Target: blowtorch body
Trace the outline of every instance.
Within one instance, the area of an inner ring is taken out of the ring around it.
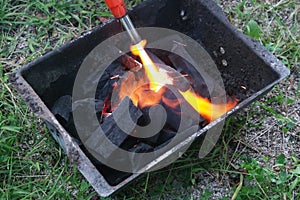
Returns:
[[[142,40],[132,22],[129,16],[128,16],[126,7],[123,0],[105,0],[105,2],[108,7],[114,16],[115,17],[119,19],[122,24],[124,28],[127,32],[130,38],[133,45],[135,45],[141,42]]]

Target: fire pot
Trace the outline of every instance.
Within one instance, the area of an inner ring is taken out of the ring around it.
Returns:
[[[257,41],[246,36],[235,29],[228,21],[222,11],[215,2],[204,0],[149,0],[135,7],[129,14],[137,27],[161,27],[176,30],[189,36],[200,43],[216,64],[224,81],[226,92],[239,97],[240,101],[236,107],[225,115],[196,132],[191,137],[183,139],[173,150],[173,154],[182,149],[193,139],[201,135],[214,127],[229,115],[238,111],[271,90],[273,86],[289,75],[289,70]],[[99,26],[74,40],[36,60],[23,67],[11,76],[11,82],[20,95],[24,99],[35,114],[44,120],[53,137],[57,140],[68,156],[94,188],[102,196],[108,196],[138,176],[138,174],[125,173],[110,168],[96,161],[81,143],[79,138],[74,134],[75,130],[70,129],[57,114],[60,108],[70,107],[68,96],[71,96],[75,79],[80,66],[90,51],[107,38],[123,31],[118,20],[112,20],[107,23]],[[66,97],[65,101],[57,101],[62,97]]]

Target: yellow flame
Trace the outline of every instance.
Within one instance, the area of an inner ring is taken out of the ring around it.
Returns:
[[[160,69],[156,66],[156,65],[151,59],[147,53],[144,48],[146,45],[146,40],[142,40],[140,43],[131,46],[131,51],[134,55],[139,56],[141,60],[147,76],[150,82],[150,89],[153,91],[158,92],[164,85],[169,84],[173,84],[173,80],[166,74],[168,73],[161,73]]]
[[[122,92],[122,96],[130,94],[129,96],[133,101],[135,105],[146,106],[150,106],[155,104],[159,102],[163,95],[164,91],[163,86],[168,84],[171,85],[174,83],[173,78],[170,77],[166,71],[160,69],[151,59],[147,53],[144,48],[146,44],[146,40],[144,40],[139,43],[131,46],[131,50],[134,55],[139,56],[141,60],[147,77],[150,82],[149,85],[150,93],[145,93],[145,89],[140,88],[137,90],[132,88],[127,84],[123,84],[127,89],[124,88],[123,91],[129,90],[132,92]],[[180,93],[186,102],[187,102],[203,117],[210,122],[218,118],[236,106],[237,100],[230,101],[225,104],[212,104],[208,98],[204,98],[198,95],[191,88],[184,92],[179,90]],[[178,101],[174,102],[168,101],[163,98],[164,102],[171,107],[178,105]],[[144,80],[139,80],[136,82],[141,82],[142,85]],[[155,93],[151,93],[152,90]]]
[[[184,98],[198,113],[208,121],[212,121],[220,117],[228,111],[235,107],[237,103],[236,98],[234,101],[230,101],[225,104],[212,104],[209,100],[208,98],[204,98],[196,94],[190,89],[184,92],[180,91],[179,91]]]

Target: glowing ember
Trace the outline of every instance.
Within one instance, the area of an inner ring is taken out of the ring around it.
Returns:
[[[180,88],[181,81],[176,81],[175,79],[186,77],[188,75],[182,75],[177,72],[171,76],[169,71],[161,67],[158,67],[151,59],[145,50],[146,41],[145,40],[135,45],[131,46],[132,53],[141,59],[143,66],[143,70],[136,72],[129,71],[126,77],[121,82],[118,93],[120,101],[127,96],[130,98],[135,106],[142,108],[159,104],[161,101],[171,108],[176,108],[182,101],[186,101],[196,111],[209,122],[218,118],[236,106],[237,100],[235,99],[224,104],[212,104],[208,98],[202,97],[194,92],[190,85],[183,92]],[[181,95],[182,99],[171,100],[164,97],[167,85],[171,85],[175,87]]]
[[[119,78],[119,75],[116,75],[112,77],[109,79],[111,80]]]

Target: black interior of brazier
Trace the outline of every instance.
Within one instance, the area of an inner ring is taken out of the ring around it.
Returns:
[[[196,124],[194,121],[199,120],[197,123],[201,127],[205,126],[208,122],[200,116],[200,120],[199,119],[199,114],[189,106],[185,104],[185,112],[181,112],[181,108],[179,106],[176,108],[170,108],[162,102],[160,103],[167,111],[167,118],[166,123],[161,131],[152,137],[142,139],[131,136],[124,132],[117,126],[112,113],[110,98],[113,91],[113,86],[117,84],[120,78],[116,78],[116,74],[121,77],[130,71],[131,63],[129,62],[124,62],[124,60],[128,60],[128,57],[132,59],[138,60],[138,57],[130,57],[133,55],[125,55],[113,62],[105,71],[102,77],[100,77],[95,97],[96,105],[95,109],[97,113],[99,124],[108,138],[114,144],[127,151],[138,153],[142,153],[154,151],[167,144],[175,135],[178,131],[178,126],[180,123],[182,113],[183,114],[189,115],[184,117],[190,119],[183,126],[188,128]],[[209,94],[204,80],[191,64],[179,56],[173,53],[156,49],[147,49],[150,56],[155,63],[163,63],[178,71],[183,75],[188,74],[190,83],[194,90],[198,92],[198,94],[209,99]],[[71,112],[71,95],[65,95],[56,100],[52,109],[52,111],[60,122],[72,136],[79,140],[76,130]],[[112,186],[117,184],[130,174],[119,172],[104,165],[99,162],[86,150],[85,146],[81,145],[81,147],[101,173]],[[141,126],[146,126],[149,122],[149,111],[150,107],[146,107],[142,109],[136,107],[131,103],[129,108],[131,116],[131,119]],[[165,98],[176,99],[176,96],[170,91],[168,89],[164,95]],[[121,107],[122,101],[119,106],[114,112],[118,111],[118,109],[124,109]],[[80,106],[84,106],[86,102],[82,102]],[[142,68],[139,72],[143,73]],[[137,131],[135,134],[140,135]],[[161,116],[155,116],[159,118]]]
[[[162,101],[158,102],[167,112],[167,116],[166,123],[161,132],[150,138],[142,138],[142,139],[130,136],[130,137],[114,124],[115,123],[112,114],[111,101],[111,96],[114,86],[118,84],[120,78],[111,78],[117,75],[121,77],[127,73],[131,73],[129,68],[126,69],[128,62],[124,64],[121,58],[110,65],[103,76],[100,79],[95,98],[97,103],[95,108],[97,113],[98,119],[108,138],[116,145],[125,150],[140,153],[153,151],[159,148],[166,143],[169,139],[173,138],[178,131],[178,127],[181,119],[181,115],[186,114],[185,118],[191,118],[191,121],[185,123],[186,128],[193,126],[193,118],[199,119],[199,114],[193,110],[191,106],[185,105],[185,112],[181,112],[181,107],[179,106],[171,108]],[[147,49],[149,56],[157,63],[162,63],[178,71],[183,75],[189,75],[189,83],[196,92],[200,95],[207,98],[210,97],[204,80],[191,64],[179,56],[173,53],[156,49]],[[139,108],[133,105],[131,101],[129,108],[132,120],[140,126],[144,126],[150,123],[149,112],[150,106]],[[176,100],[177,98],[170,89],[165,91],[164,98],[172,100]],[[204,118],[200,118],[199,123],[200,127],[204,126],[208,123]],[[139,72],[143,73],[143,69],[139,69]],[[118,105],[122,105],[121,101]],[[138,136],[138,132],[134,133]],[[135,57],[132,59],[139,59]],[[134,75],[137,72],[133,72]]]
[[[130,14],[135,24],[140,27],[147,26],[156,26],[173,29],[184,33],[199,42],[211,56],[221,73],[227,93],[231,96],[236,96],[240,102],[254,94],[271,83],[278,79],[279,75],[274,71],[249,47],[244,44],[244,42],[228,24],[218,8],[215,4],[209,1],[199,0],[151,0],[143,3],[133,10]],[[69,98],[72,94],[73,86],[77,72],[83,60],[92,49],[108,37],[122,31],[121,25],[115,20],[103,26],[99,26],[91,32],[69,43],[38,60],[30,64],[26,69],[22,71],[22,75],[44,102],[51,111],[55,110],[55,114],[58,120],[66,129],[69,133],[79,140],[76,135],[76,131],[70,120],[64,119],[73,116],[63,115],[64,111],[60,111],[59,107],[66,107],[67,102],[71,103]],[[82,145],[80,146],[91,159],[93,163],[111,185],[116,185],[131,174],[118,172],[103,165],[92,158]],[[102,107],[100,100],[98,106]]]

